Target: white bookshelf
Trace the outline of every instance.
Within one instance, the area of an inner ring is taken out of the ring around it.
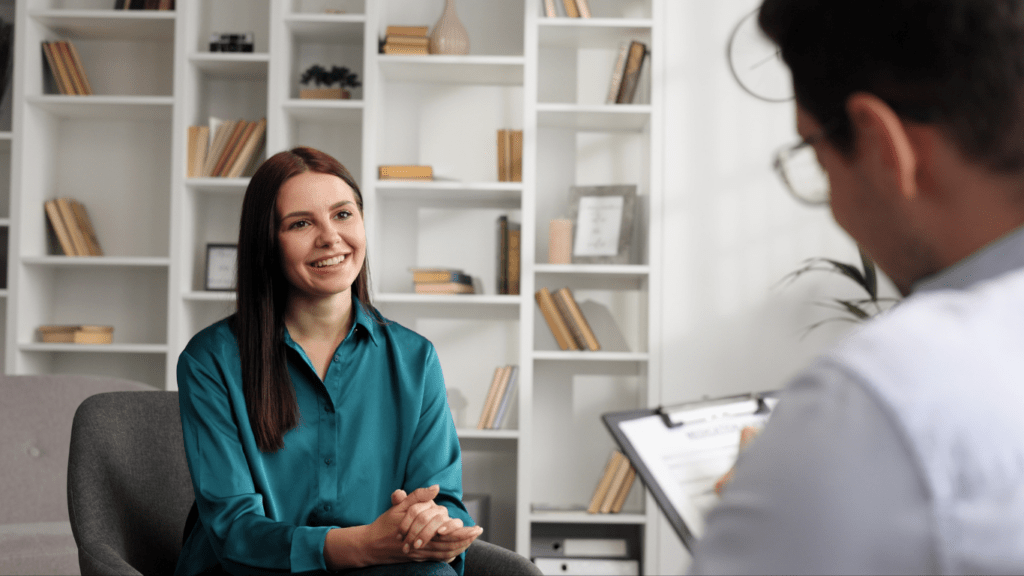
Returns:
[[[177,357],[193,333],[234,311],[234,294],[203,290],[206,245],[237,242],[238,218],[248,178],[186,178],[187,127],[217,119],[267,119],[266,155],[303,144],[319,148],[342,160],[364,192],[374,301],[385,315],[426,335],[438,348],[463,448],[465,492],[491,494],[489,540],[529,556],[531,537],[555,534],[622,537],[634,544],[644,562],[653,551],[656,511],[637,483],[621,515],[591,515],[567,509],[586,505],[613,444],[597,418],[601,412],[657,404],[660,279],[660,234],[662,117],[661,72],[649,59],[636,104],[606,105],[603,100],[620,43],[637,38],[658,54],[663,0],[591,0],[593,19],[544,18],[541,0],[460,0],[457,10],[471,37],[469,56],[395,56],[376,53],[387,24],[434,26],[444,2],[416,0],[180,0],[172,12],[113,11],[113,0],[15,0],[18,29],[12,130],[0,133],[0,183],[4,157],[10,157],[10,209],[0,193],[0,230],[10,229],[9,290],[0,296],[6,309],[5,367],[8,373],[82,373],[118,376],[173,390]],[[639,202],[633,261],[623,265],[548,265],[547,221],[564,214],[571,185],[636,184]],[[541,287],[571,286],[578,300],[601,306],[618,330],[616,344],[594,353],[559,351],[532,296]],[[60,257],[46,226],[42,202],[60,196],[75,196],[89,209],[106,256],[94,258]],[[95,96],[59,96],[44,78],[41,40],[72,39],[82,56]],[[496,219],[503,214],[522,226],[520,295],[496,295]],[[348,100],[300,100],[299,76],[312,64],[347,66],[363,83]],[[519,365],[517,401],[501,430],[475,429],[495,366]],[[416,266],[459,267],[478,279],[480,292],[467,296],[415,295],[408,268]],[[35,330],[47,323],[112,324],[115,328],[113,345],[60,345],[40,343]],[[523,182],[497,182],[496,130],[523,129]],[[430,182],[377,181],[379,164],[431,164],[438,179]],[[210,53],[206,41],[215,32],[254,32],[252,53]]]

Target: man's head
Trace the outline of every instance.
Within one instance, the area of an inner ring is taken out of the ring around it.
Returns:
[[[857,92],[868,92],[882,99],[905,120],[939,125],[967,156],[996,171],[1024,171],[1024,0],[764,0],[758,20],[763,30],[780,48],[782,57],[792,71],[795,93],[801,106],[829,130],[829,138],[838,149],[849,152],[852,134],[845,108],[848,97]]]
[[[792,73],[801,136],[809,140],[831,182],[831,209],[838,223],[866,250],[905,294],[917,280],[949,266],[1024,223],[1024,0],[764,0],[758,19],[763,30],[777,44]]]

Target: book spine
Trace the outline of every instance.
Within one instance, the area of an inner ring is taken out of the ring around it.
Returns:
[[[633,40],[630,45],[626,67],[624,71],[622,81],[616,103],[632,103],[638,83],[641,68],[646,57],[647,51],[646,46],[642,43]]]
[[[63,62],[63,66],[67,69],[70,81],[76,95],[86,95],[83,79],[84,73],[80,72],[75,64],[67,41],[59,41],[54,43],[57,56]]]
[[[570,333],[565,321],[561,316],[555,304],[554,299],[548,288],[544,287],[534,294],[541,311],[561,350],[577,350],[579,349]]]
[[[83,85],[85,95],[92,95],[93,93],[92,88],[78,52],[74,44],[69,41],[68,44],[67,42],[70,55],[75,67],[79,72],[81,81]]]
[[[466,284],[458,282],[447,282],[443,283],[419,283],[415,284],[414,289],[415,293],[422,294],[448,295],[455,294],[471,294],[475,293],[475,288],[470,284]]]
[[[55,49],[52,43],[44,41],[41,45],[48,66],[55,85],[61,95],[66,95],[73,94],[69,91],[69,87],[65,83],[65,78],[61,73],[56,58]]]
[[[464,272],[452,270],[453,271],[425,271],[413,273],[413,279],[414,283],[419,284],[449,283],[456,283],[472,285],[472,277]]]
[[[620,491],[628,473],[630,466],[629,459],[622,455],[618,463],[618,467],[600,506],[599,513],[605,514],[610,513],[614,502]]]
[[[513,295],[520,295],[521,255],[521,225],[510,223],[508,234],[508,270],[507,274],[508,282],[508,294]]]
[[[588,348],[586,340],[580,325],[572,315],[565,300],[561,290],[557,290],[552,296],[556,307],[559,313],[564,320],[573,339],[579,349],[583,350]]]
[[[202,168],[205,162],[207,151],[209,147],[209,126],[189,126],[187,131],[188,143],[187,177],[192,178],[196,178],[202,176]]]
[[[203,169],[202,177],[208,177],[212,176],[217,163],[237,122],[235,121],[219,121],[216,119],[211,119],[210,128],[213,134],[213,140],[207,155],[206,162]]]
[[[625,502],[629,494],[636,477],[636,471],[634,467],[629,466],[626,476],[618,493],[612,504],[610,511],[612,513],[620,513]]]
[[[262,143],[265,135],[267,120],[264,118],[257,122],[254,127],[242,144],[240,152],[231,165],[230,169],[226,172],[226,176],[230,178],[235,178],[241,176],[247,167],[251,164],[256,151]]]
[[[509,286],[508,281],[508,215],[502,215],[497,218],[498,236],[498,261],[497,294],[509,294],[508,290]]]
[[[575,0],[563,0],[563,4],[567,17],[574,18],[578,18],[580,15],[576,5]]]
[[[89,256],[89,251],[88,246],[85,240],[84,234],[77,222],[69,199],[65,198],[58,198],[56,202],[63,221],[73,244],[76,256]]]
[[[69,201],[77,223],[83,234],[86,245],[88,249],[88,255],[95,256],[102,256],[103,252],[85,206],[79,202],[74,200]]]
[[[508,379],[508,383],[501,398],[493,421],[490,427],[496,429],[502,426],[508,414],[512,398],[515,392],[517,383],[518,369],[518,365],[512,365],[510,374]]]
[[[479,429],[485,429],[489,420],[489,409],[497,392],[497,389],[503,376],[504,366],[500,366],[495,369],[489,389],[484,402],[476,428]]]
[[[571,291],[568,287],[560,288],[556,293],[556,303],[563,302],[567,312],[567,316],[574,325],[578,326],[582,340],[580,344],[581,349],[585,348],[591,351],[596,351],[600,350],[600,345],[590,326],[578,305]]]
[[[495,423],[498,410],[501,400],[504,396],[511,376],[512,366],[508,364],[502,368],[502,374],[495,393],[487,410],[487,419],[485,425],[485,429],[493,429]]]
[[[379,179],[431,179],[433,175],[431,166],[427,165],[381,165],[379,168]]]
[[[612,452],[601,477],[593,494],[587,509],[587,513],[594,514],[598,513],[618,469],[620,461],[624,456],[617,450]]]
[[[629,43],[622,43],[613,69],[606,100],[606,104],[612,104],[617,103],[619,93],[626,64],[629,47]]]
[[[510,177],[509,148],[509,131],[505,129],[499,129],[497,132],[497,158],[498,170],[497,177],[499,182],[505,182],[509,181]]]
[[[558,15],[555,4],[555,0],[544,0],[545,16],[551,18],[557,17]]]
[[[216,177],[220,177],[224,176],[225,167],[236,152],[238,148],[239,143],[244,136],[247,130],[250,130],[251,123],[245,120],[241,120],[235,124],[234,129],[230,137],[213,170],[212,176]]]
[[[575,0],[576,5],[578,13],[581,18],[591,18],[591,14],[589,6],[588,0]]]
[[[44,203],[44,207],[47,217],[56,236],[63,253],[67,256],[76,256],[75,249],[56,202],[55,200],[49,200]]]
[[[415,36],[426,36],[428,31],[428,26],[387,26],[386,31],[386,35]]]
[[[510,130],[510,170],[509,179],[513,182],[522,182],[522,160],[523,130]]]

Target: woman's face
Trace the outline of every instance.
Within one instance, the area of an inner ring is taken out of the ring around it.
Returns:
[[[277,232],[284,274],[295,293],[314,298],[324,298],[344,293],[351,297],[351,287],[362,268],[365,257],[366,243],[364,223],[352,188],[336,175],[308,172],[291,177],[283,183],[278,193],[276,205],[278,222]]]

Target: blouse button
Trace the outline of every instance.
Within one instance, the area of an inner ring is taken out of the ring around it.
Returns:
[[[330,458],[324,458],[326,459],[324,461],[327,466],[331,465],[332,461],[332,459]]]
[[[330,511],[331,507],[330,504],[324,504],[322,507],[322,508],[326,513],[326,511]]]

